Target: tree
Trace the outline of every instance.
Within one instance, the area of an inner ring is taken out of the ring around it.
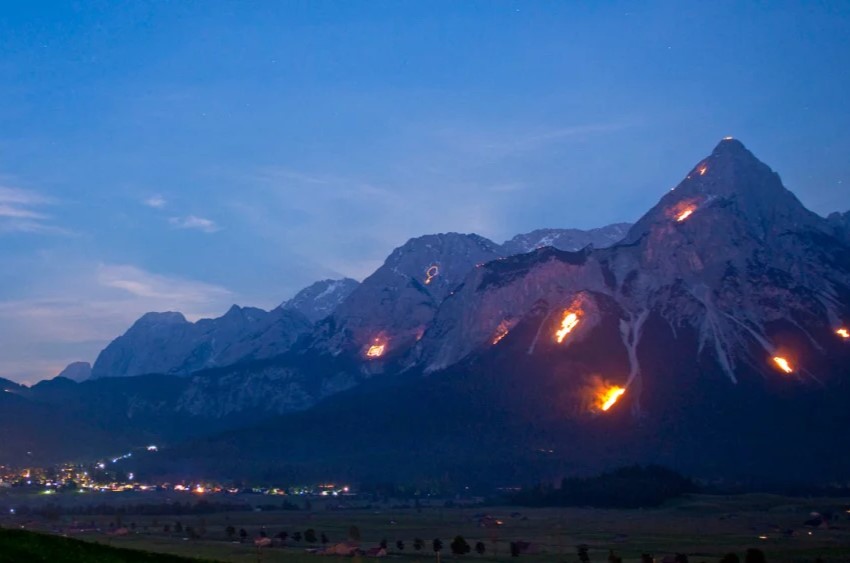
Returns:
[[[432,541],[432,545],[433,551],[439,553],[443,548],[443,543],[440,539],[436,538]]]
[[[232,540],[235,536],[236,534],[236,530],[234,526],[230,525],[228,525],[225,530],[228,539]]]
[[[766,559],[765,555],[763,551],[757,548],[750,548],[746,550],[745,559],[745,563],[766,563]]]
[[[361,541],[361,536],[359,528],[355,525],[349,526],[348,535],[349,539],[354,542],[358,542]]]
[[[304,540],[309,543],[316,543],[317,539],[316,531],[314,529],[310,528],[304,532]]]
[[[324,545],[326,545],[328,542],[329,544],[329,539],[325,533],[323,531],[320,536],[320,542]]]
[[[292,536],[293,541],[298,542],[300,542],[302,538],[301,533],[297,531],[293,533]]]
[[[734,553],[727,553],[721,558],[720,563],[740,563],[740,559],[738,555]]]
[[[381,540],[379,545],[381,549],[386,550],[387,550],[388,544],[388,543],[385,537],[384,539]]]
[[[414,538],[413,543],[413,547],[415,551],[419,551],[423,549],[424,547],[424,543],[425,543],[423,539],[416,537],[418,538]]]
[[[176,521],[174,527],[174,531],[177,533],[182,533],[183,529],[182,523],[180,521]]]
[[[471,547],[468,543],[462,536],[458,535],[453,540],[450,545],[451,550],[454,555],[463,555],[467,554],[471,551]]]
[[[245,541],[248,535],[247,531],[244,528],[240,528],[239,533],[241,543]]]
[[[610,563],[622,563],[622,557],[617,556],[613,550],[609,550],[608,561]]]
[[[396,547],[399,551],[403,551],[404,549],[404,542],[401,540],[397,540],[396,543]]]
[[[689,563],[688,557],[686,554],[678,553],[674,556],[674,562],[677,563]]]
[[[475,550],[478,555],[484,555],[486,548],[485,544],[481,541],[477,541],[475,545]]]
[[[580,544],[582,545],[577,546],[577,551],[580,563],[589,563],[590,561],[588,550],[589,550],[589,546],[585,544]]]
[[[655,563],[655,561],[652,555],[647,553],[643,553],[642,555],[641,553],[641,563]]]
[[[286,540],[289,536],[287,532],[286,531],[282,531],[277,534],[277,538],[284,542],[286,541]]]

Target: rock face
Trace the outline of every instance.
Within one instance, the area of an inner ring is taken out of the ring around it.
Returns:
[[[110,343],[99,355],[92,369],[92,378],[130,376],[154,373],[185,375],[202,369],[233,364],[242,361],[272,357],[288,350],[298,337],[308,332],[312,324],[298,311],[278,308],[268,312],[254,308],[233,306],[224,316],[214,319],[203,319],[191,324],[178,312],[149,313],[140,318],[127,332]]]
[[[502,245],[505,255],[511,255],[525,253],[545,247],[553,247],[559,250],[570,251],[577,251],[589,246],[596,248],[605,248],[617,243],[623,239],[632,225],[628,223],[616,223],[604,227],[587,230],[571,229],[541,229],[516,236]]]
[[[390,259],[373,289],[364,281],[364,304],[343,304],[326,328],[331,335],[364,347],[375,330],[391,320],[389,347],[395,334],[413,334],[413,327],[427,326],[424,336],[409,347],[400,346],[409,376],[389,388],[377,379],[364,379],[356,392],[338,394],[313,407],[236,434],[221,434],[175,452],[175,465],[204,459],[211,467],[221,460],[220,452],[238,452],[239,463],[297,472],[313,465],[318,471],[408,479],[453,473],[462,483],[472,475],[498,476],[505,483],[544,481],[573,472],[593,471],[631,463],[659,463],[699,476],[798,482],[841,480],[850,469],[845,429],[848,424],[850,342],[838,330],[850,322],[850,247],[837,236],[834,223],[807,211],[770,168],[756,159],[739,141],[725,139],[631,228],[623,241],[608,248],[566,252],[549,247],[477,264],[438,301],[416,278],[426,264],[419,258],[406,267],[404,247]],[[377,444],[382,455],[360,455]],[[382,303],[380,287],[395,288]],[[237,469],[231,464],[219,468],[225,476]]]
[[[178,312],[149,313],[138,320],[130,329],[100,353],[91,371],[94,378],[157,373],[187,375],[200,370],[273,357],[287,351],[299,337],[311,332],[311,324],[320,323],[312,333],[311,350],[337,355],[343,351],[361,358],[376,341],[383,343],[387,357],[397,357],[420,338],[440,304],[476,265],[543,244],[572,248],[589,244],[604,246],[622,235],[626,226],[620,224],[590,231],[547,229],[516,237],[503,247],[481,236],[452,233],[419,237],[394,250],[383,266],[361,284],[348,278],[315,282],[270,312],[255,308],[235,306],[222,317],[190,323]]]
[[[842,239],[847,243],[850,244],[850,211],[842,213],[836,211],[828,216],[828,220],[836,236]]]
[[[544,338],[551,339],[560,314],[580,298],[594,302],[603,297],[618,306],[622,345],[632,359],[624,383],[631,385],[641,375],[636,354],[649,315],[657,315],[674,331],[689,329],[698,336],[694,358],[707,352],[732,383],[738,380],[737,372],[742,363],[758,365],[760,371],[774,376],[776,370],[764,359],[784,353],[781,332],[797,326],[800,350],[811,348],[810,365],[817,366],[823,349],[836,340],[835,329],[850,318],[850,249],[835,237],[830,223],[804,208],[793,194],[783,187],[778,175],[760,162],[738,141],[726,138],[671,191],[630,229],[623,243],[606,249],[567,254],[548,249],[484,265],[473,272],[453,297],[446,301],[417,349],[427,372],[445,368],[490,345],[502,327],[510,327],[541,308],[546,311],[538,327]],[[794,372],[801,378],[815,377],[801,358]]]
[[[313,350],[336,355],[344,352],[364,359],[371,345],[383,346],[381,360],[406,350],[421,337],[440,305],[475,265],[501,257],[502,249],[490,240],[474,234],[446,233],[415,238],[393,251],[382,266],[358,286],[330,317],[319,323],[314,334]]]
[[[432,235],[409,240],[308,333],[310,323],[294,306],[269,312],[236,308],[220,319],[189,323],[178,313],[147,314],[102,354],[92,371],[107,375],[155,372],[191,375],[93,379],[78,385],[63,379],[0,394],[12,409],[74,409],[95,428],[123,428],[128,436],[174,436],[175,428],[229,429],[275,414],[287,415],[253,428],[216,437],[183,451],[179,466],[232,462],[221,475],[235,475],[241,465],[295,467],[296,474],[311,463],[321,471],[405,477],[418,470],[429,478],[449,470],[489,475],[504,470],[507,482],[529,482],[549,467],[554,476],[619,464],[657,462],[710,477],[782,474],[782,478],[799,478],[799,459],[830,459],[817,469],[824,479],[846,476],[850,463],[843,430],[850,424],[848,372],[850,342],[838,330],[850,324],[850,246],[842,237],[845,214],[824,219],[806,210],[774,172],[737,141],[726,138],[632,227],[618,244],[567,251],[547,246],[508,257],[503,247],[476,235]],[[382,456],[363,456],[380,436]],[[15,451],[32,451],[37,432]],[[310,293],[323,295],[331,283]],[[290,349],[278,356],[281,341]],[[304,335],[291,347],[294,333]]]
[[[329,279],[316,282],[297,293],[292,299],[283,303],[281,307],[287,310],[294,310],[305,316],[311,323],[315,323],[329,316],[358,286],[359,282],[349,278],[336,280]]]
[[[87,379],[91,376],[92,366],[89,362],[74,362],[65,367],[57,376],[58,377],[66,378],[76,382],[81,382]]]

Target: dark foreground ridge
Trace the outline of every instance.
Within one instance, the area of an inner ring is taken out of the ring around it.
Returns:
[[[212,561],[120,548],[115,548],[95,543],[37,533],[23,530],[8,530],[0,529],[0,563],[163,563],[200,563]]]

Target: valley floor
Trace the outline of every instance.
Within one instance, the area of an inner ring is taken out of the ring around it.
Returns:
[[[650,553],[658,560],[676,553],[687,554],[691,562],[718,561],[725,553],[737,553],[743,562],[746,549],[754,547],[764,551],[769,562],[850,561],[850,499],[805,499],[763,495],[712,496],[694,494],[657,509],[635,510],[608,510],[577,508],[546,508],[530,509],[511,507],[427,508],[418,513],[414,508],[401,508],[400,503],[372,504],[369,509],[331,510],[321,499],[313,502],[310,510],[233,512],[183,516],[125,515],[121,525],[129,529],[126,535],[111,535],[102,531],[74,531],[71,516],[48,520],[6,515],[0,519],[0,525],[63,535],[117,547],[231,562],[316,562],[321,556],[306,552],[307,547],[321,547],[321,543],[310,544],[288,540],[288,546],[262,548],[259,553],[252,540],[263,531],[272,538],[282,531],[303,533],[310,528],[327,535],[331,544],[347,540],[351,525],[359,528],[363,549],[377,546],[382,539],[387,539],[390,559],[424,562],[435,560],[430,543],[437,537],[444,543],[443,560],[517,561],[508,553],[511,541],[529,542],[536,553],[522,554],[520,560],[577,562],[576,545],[588,544],[591,561],[606,562],[611,549],[626,562],[638,562],[642,553]],[[455,535],[462,535],[471,546],[481,540],[487,549],[482,556],[473,552],[460,558],[451,554],[450,544]],[[803,526],[813,512],[833,514],[829,529]],[[97,515],[76,518],[93,522],[100,530],[116,529],[115,516]],[[245,543],[226,535],[228,526],[247,532]],[[188,526],[201,533],[201,538],[189,540],[185,531]],[[413,538],[426,540],[423,551],[413,551]],[[403,552],[396,547],[396,540],[404,541]],[[173,531],[179,521],[183,532]]]

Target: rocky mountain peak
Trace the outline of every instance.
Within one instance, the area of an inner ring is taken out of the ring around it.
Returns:
[[[520,234],[505,242],[502,246],[506,255],[525,253],[544,247],[552,247],[566,251],[577,251],[588,246],[596,248],[606,248],[622,240],[626,235],[631,227],[631,223],[615,223],[604,227],[586,230],[553,228],[535,230],[528,233]]]
[[[81,382],[87,379],[91,376],[92,367],[89,362],[78,361],[80,362],[74,362],[65,367],[56,377],[66,378],[76,382]]]
[[[757,158],[738,140],[727,138],[719,143],[708,157],[700,160],[680,183],[669,192],[631,228],[624,241],[634,242],[652,232],[669,231],[678,224],[705,231],[720,230],[743,232],[757,240],[765,240],[787,231],[825,230],[825,221],[804,207],[794,194],[784,187],[778,174]]]
[[[145,328],[147,329],[159,326],[164,327],[186,324],[190,323],[181,312],[148,312],[138,319],[131,328]]]
[[[330,279],[318,281],[301,290],[291,299],[281,304],[282,309],[297,311],[304,315],[310,322],[315,323],[331,314],[358,286],[359,282],[350,278]]]

